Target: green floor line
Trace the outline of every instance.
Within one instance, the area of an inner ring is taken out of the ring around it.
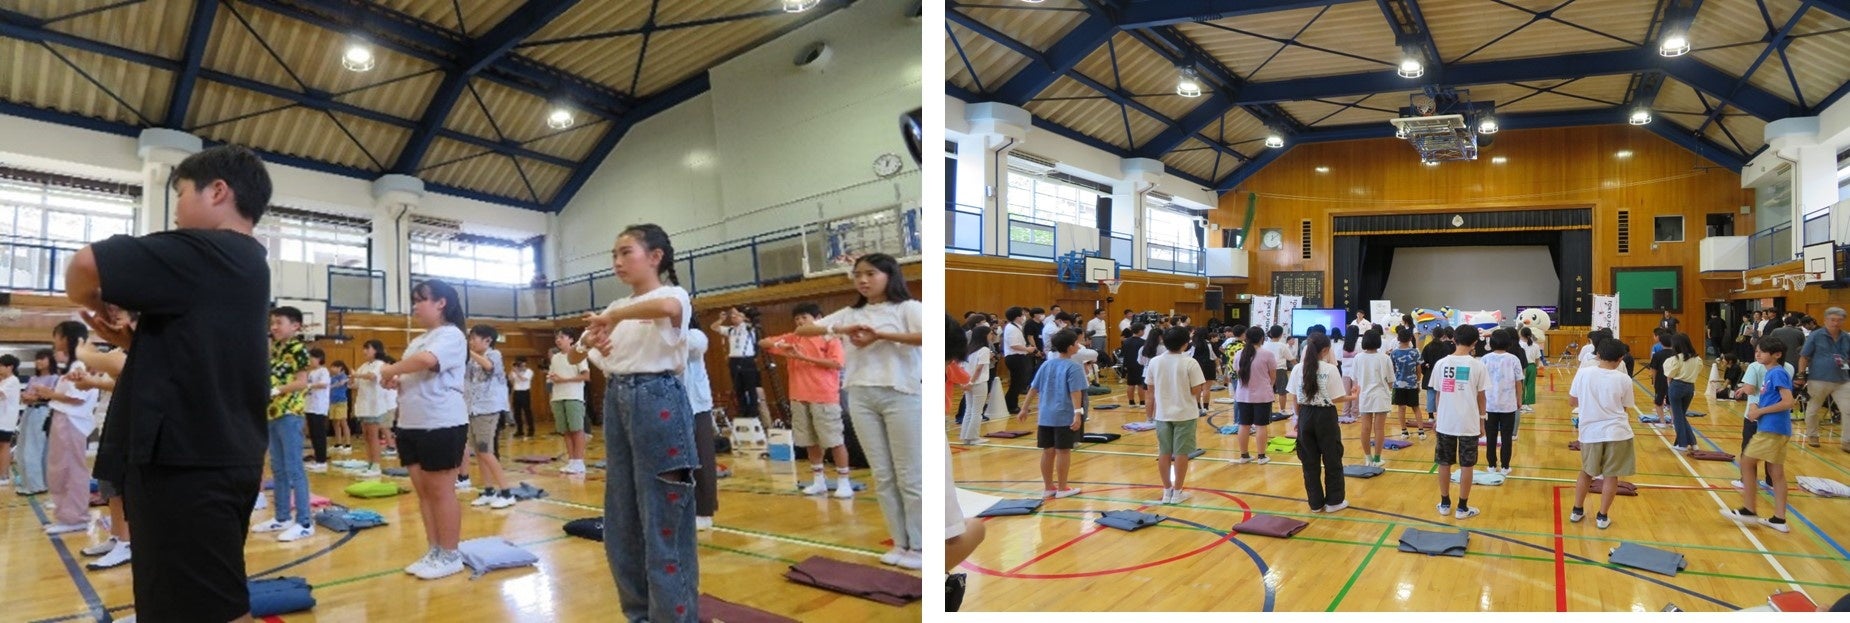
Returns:
[[[753,552],[704,543],[699,543],[699,547],[760,559],[776,561],[791,565],[799,564],[800,561],[788,559],[771,555]]]
[[[1377,553],[1396,526],[1390,524],[1369,548],[1367,553],[1326,609],[1325,612],[1336,612],[1338,607],[1372,560],[1373,556]]]

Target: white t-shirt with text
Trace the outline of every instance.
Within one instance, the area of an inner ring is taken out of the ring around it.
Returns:
[[[1482,361],[1468,355],[1452,354],[1438,361],[1434,366],[1428,387],[1438,392],[1438,407],[1435,430],[1446,435],[1465,437],[1477,437],[1482,433],[1481,419],[1484,415],[1479,408],[1479,395],[1488,391],[1489,379],[1488,369]]]

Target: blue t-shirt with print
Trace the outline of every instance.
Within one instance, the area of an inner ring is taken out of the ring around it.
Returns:
[[[1419,387],[1418,381],[1419,367],[1421,363],[1421,356],[1418,350],[1410,348],[1402,348],[1391,351],[1390,358],[1394,367],[1395,376],[1393,387],[1397,389],[1415,389]]]
[[[1791,377],[1783,365],[1768,370],[1762,384],[1757,406],[1762,408],[1781,402],[1781,387],[1790,392],[1793,387]],[[1757,421],[1757,432],[1790,436],[1793,432],[1790,409],[1761,414]]]
[[[1074,423],[1074,406],[1071,393],[1086,390],[1088,386],[1082,367],[1070,359],[1048,359],[1040,368],[1030,386],[1039,393],[1038,404],[1038,425],[1068,427]]]
[[[330,380],[329,398],[331,404],[339,404],[347,402],[348,398],[348,389],[345,384],[350,377],[346,374],[342,373],[333,375]]]

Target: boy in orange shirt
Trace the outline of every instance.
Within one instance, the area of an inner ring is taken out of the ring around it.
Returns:
[[[772,354],[789,359],[789,394],[795,443],[806,446],[814,483],[802,491],[806,495],[822,495],[829,490],[823,467],[823,451],[826,447],[833,454],[838,481],[833,497],[850,498],[855,494],[849,479],[848,453],[845,445],[841,403],[840,372],[845,357],[840,342],[828,336],[801,336],[790,333],[760,340],[759,346]],[[793,314],[797,327],[809,326],[822,316],[820,307],[812,302],[795,306]]]

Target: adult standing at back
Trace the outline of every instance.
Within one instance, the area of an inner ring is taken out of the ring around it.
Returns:
[[[1028,340],[1025,328],[1028,312],[1020,307],[1011,307],[1005,312],[1006,322],[1003,328],[1002,337],[1004,360],[1009,373],[1009,381],[1005,398],[1007,410],[1012,416],[1020,413],[1019,397],[1026,392],[1032,378],[1032,357],[1037,351]]]
[[[1722,320],[1718,314],[1710,314],[1706,324],[1707,337],[1712,355],[1717,356],[1727,351],[1727,335],[1726,322]]]
[[[1850,336],[1843,329],[1846,313],[1842,307],[1830,307],[1823,313],[1824,320],[1820,330],[1812,332],[1799,352],[1799,372],[1793,383],[1799,387],[1807,389],[1811,398],[1805,410],[1807,444],[1812,447],[1819,447],[1820,423],[1825,414],[1823,405],[1827,396],[1832,398],[1841,410],[1850,408]],[[1843,438],[1840,447],[1850,453],[1850,438]]]
[[[1778,339],[1786,345],[1786,353],[1799,353],[1807,339],[1803,330],[1798,327],[1802,316],[1797,313],[1792,313],[1776,321],[1781,325],[1770,331],[1770,336],[1774,339]]]
[[[1092,349],[1102,353],[1107,352],[1107,325],[1103,318],[1105,310],[1101,307],[1095,309],[1092,317],[1085,326],[1087,336]]]
[[[268,343],[265,339],[270,282],[265,250],[250,233],[269,205],[271,183],[264,164],[250,149],[222,145],[191,155],[174,169],[170,183],[177,196],[174,209],[178,229],[136,237],[118,235],[80,250],[66,273],[66,295],[85,309],[84,318],[109,342],[129,345],[129,355],[117,384],[119,407],[111,411],[97,457],[96,472],[124,483],[125,509],[135,529],[134,598],[137,614],[149,614],[150,620],[249,621],[250,603],[243,547],[250,521],[251,503],[259,494],[266,433]],[[124,310],[140,311],[138,328],[130,330]]]

